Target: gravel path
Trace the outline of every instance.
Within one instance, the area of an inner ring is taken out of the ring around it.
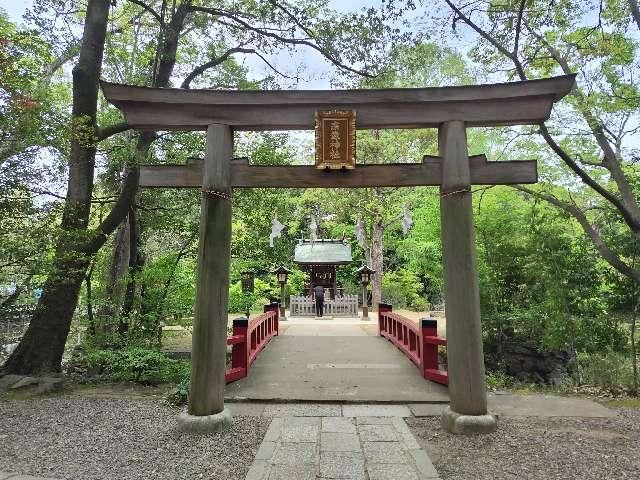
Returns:
[[[623,479],[640,479],[640,409],[617,409],[618,417],[608,419],[508,417],[499,418],[498,432],[484,436],[456,436],[441,432],[438,418],[412,418],[407,420],[414,435],[428,452],[436,468],[443,479],[468,480],[525,479],[529,480],[576,479],[584,480]]]
[[[92,480],[107,479],[207,479],[244,480],[271,419],[261,417],[236,417],[230,432],[204,436],[182,435],[176,428],[177,411],[154,400],[48,398],[23,401],[0,401],[0,471],[18,472],[33,475]]]

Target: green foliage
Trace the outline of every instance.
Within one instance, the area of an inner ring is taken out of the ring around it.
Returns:
[[[99,369],[104,379],[115,382],[126,381],[131,381],[146,384],[152,384],[172,382],[179,382],[188,374],[190,367],[190,362],[170,359],[163,352],[137,347],[130,347],[119,350],[90,349],[84,354],[80,363],[91,369]]]
[[[241,282],[232,284],[229,290],[229,300],[228,309],[230,313],[243,313],[250,311],[257,299],[256,293],[244,292],[242,290]]]
[[[154,334],[155,328],[161,321],[167,323],[179,323],[180,318],[192,316],[195,297],[195,289],[196,263],[193,257],[178,259],[175,251],[158,257],[146,266],[139,277],[144,287],[145,291],[143,316],[139,320],[151,329],[150,334]]]
[[[165,399],[169,405],[179,406],[187,403],[190,389],[190,372],[186,372],[182,377],[177,385],[168,392]]]
[[[296,269],[288,276],[287,289],[287,295],[292,295],[296,296],[305,294],[304,293],[305,288],[308,284],[309,280],[309,273],[305,271]]]
[[[634,386],[633,381],[633,371],[631,361],[628,356],[614,351],[606,351],[602,353],[594,354],[582,353],[578,355],[578,361],[576,373],[576,377],[580,384],[597,386],[613,392],[619,392],[621,389],[632,390]]]
[[[229,313],[243,313],[254,311],[262,311],[263,306],[269,302],[269,298],[273,297],[276,291],[274,286],[256,277],[254,284],[254,292],[242,292],[242,286],[240,281],[232,284],[229,290],[229,305],[228,309]]]
[[[487,388],[491,390],[509,390],[514,388],[517,383],[515,379],[506,374],[502,371],[498,370],[492,371],[493,370],[488,370],[485,377]]]
[[[611,347],[619,349],[625,345],[624,335],[617,321],[608,314],[606,301],[602,294],[604,282],[602,263],[594,256],[589,255],[590,247],[577,227],[573,228],[565,216],[546,203],[531,203],[506,188],[494,188],[477,200],[478,214],[476,218],[483,326],[490,342],[497,341],[503,335],[536,343],[538,348],[549,350],[575,349],[579,351],[597,351]]]
[[[410,308],[418,311],[422,311],[426,309],[427,305],[426,299],[420,294],[422,286],[417,277],[414,273],[408,270],[400,270],[392,272],[388,272],[384,274],[382,282],[382,302],[391,304],[396,308]]]
[[[541,349],[582,351],[579,368],[590,381],[613,385],[627,382],[628,368],[620,355],[628,353],[627,329],[620,325],[634,306],[635,285],[604,262],[573,218],[546,203],[507,187],[473,188],[484,335],[489,344],[507,337],[534,342]],[[290,265],[296,238],[307,235],[310,214],[319,218],[321,236],[346,239],[353,246],[354,264],[339,268],[338,278],[347,292],[360,292],[354,269],[374,256],[380,263],[382,298],[398,308],[424,309],[443,300],[443,280],[438,191],[434,188],[392,189],[370,188],[345,190],[234,189],[229,310],[235,313],[258,310],[281,290],[271,272],[275,265]],[[53,25],[50,19],[71,25],[69,32],[81,32],[82,13],[72,1],[44,0],[34,3],[30,29],[16,26],[0,13],[0,256],[0,285],[14,280],[27,291],[42,283],[53,254],[62,203],[43,201],[39,189],[64,192],[71,135],[84,146],[96,145],[95,126],[84,117],[70,119],[70,66],[77,58],[77,40]],[[156,189],[137,192],[136,207],[140,264],[115,281],[111,280],[112,241],[94,258],[90,279],[93,283],[92,299],[83,292],[77,314],[86,317],[90,299],[100,327],[101,343],[123,349],[88,351],[86,359],[113,380],[180,381],[175,398],[185,399],[188,387],[183,364],[171,361],[158,352],[130,346],[155,344],[159,323],[185,323],[193,315],[200,197],[197,191]],[[617,150],[633,196],[640,197],[636,145],[617,133],[634,134],[638,123],[637,29],[630,29],[628,3],[617,0],[604,2],[598,16],[599,28],[592,28],[594,2],[529,0],[517,55],[525,57],[525,74],[532,79],[562,73],[553,51],[558,51],[570,70],[578,72],[581,90],[555,107],[549,126],[555,138],[596,181],[619,197],[622,191],[602,162],[601,146],[588,134],[592,121],[606,127],[605,136]],[[461,53],[420,36],[407,42],[412,20],[391,7],[342,13],[331,10],[330,3],[305,0],[289,6],[332,59],[381,73],[371,79],[340,73],[339,83],[366,88],[462,85],[486,80],[478,65],[494,77],[511,64],[483,39],[468,52],[475,66]],[[470,153],[485,153],[490,160],[537,158],[545,192],[581,207],[609,247],[626,263],[637,265],[635,241],[616,210],[577,179],[530,129],[472,129],[468,130]],[[123,166],[138,163],[183,163],[204,153],[204,137],[201,132],[163,132],[147,148],[140,148],[138,133],[126,132],[97,143],[99,169],[79,181],[94,182],[89,232],[108,215],[114,198],[120,193]],[[118,2],[111,11],[102,78],[147,86],[157,80],[157,59],[169,60],[156,50],[163,35],[142,7],[132,2]],[[246,45],[267,58],[291,46],[199,11],[191,13],[180,36],[172,82],[227,51],[230,45]],[[357,131],[359,163],[415,162],[438,151],[436,129]],[[311,164],[312,141],[281,133],[235,132],[234,156],[248,156],[255,165]],[[293,80],[301,71],[284,80],[269,72],[265,77],[247,66],[238,52],[194,79],[191,88],[271,89]],[[267,2],[222,2],[217,6],[269,31],[290,32],[298,28],[284,10]],[[511,47],[517,2],[491,2],[481,25],[488,25],[500,44]],[[117,333],[126,287],[134,288],[127,339]],[[99,101],[98,124],[102,127],[123,121],[118,110]],[[285,294],[300,295],[309,281],[306,273],[294,268]],[[238,277],[243,269],[257,272],[255,293],[243,294]],[[364,249],[352,238],[357,217],[363,217],[368,245]],[[271,248],[268,240],[275,213],[287,228]],[[399,215],[408,207],[415,224],[405,236],[399,226]],[[404,22],[402,32],[385,25],[384,16]],[[372,248],[373,230],[382,224],[383,240]],[[492,373],[490,385],[507,385],[509,380]],[[169,25],[172,6],[157,2]],[[71,60],[52,74],[51,65],[67,58]],[[84,228],[67,234],[87,237]],[[463,7],[477,14],[477,4]],[[52,168],[35,167],[50,160]]]

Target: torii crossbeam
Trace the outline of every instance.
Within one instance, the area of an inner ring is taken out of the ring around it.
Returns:
[[[142,187],[200,187],[202,191],[197,287],[192,352],[192,371],[188,413],[180,417],[184,428],[217,430],[228,425],[231,417],[223,404],[231,228],[231,196],[233,187],[293,187],[300,188],[439,185],[446,302],[450,407],[443,412],[443,426],[454,433],[488,432],[496,429],[496,418],[487,413],[487,407],[471,192],[471,184],[503,184],[536,183],[537,177],[535,161],[487,162],[484,155],[468,157],[466,127],[537,124],[548,119],[554,103],[569,93],[575,83],[575,74],[539,80],[471,86],[407,89],[309,91],[232,91],[157,89],[102,82],[105,97],[122,111],[131,127],[142,130],[207,130],[205,159],[184,165],[142,166],[140,179]],[[233,160],[233,130],[268,130],[313,129],[316,110],[357,110],[358,128],[439,128],[439,157],[426,157],[421,164],[359,165],[354,170],[325,172],[312,167],[252,166],[245,160]]]

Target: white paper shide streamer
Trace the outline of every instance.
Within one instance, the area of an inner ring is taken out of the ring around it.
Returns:
[[[405,208],[403,215],[402,222],[402,226],[403,234],[406,236],[413,223],[413,221],[410,216],[408,208]]]
[[[311,217],[310,230],[310,238],[312,242],[318,241],[317,240],[317,228],[318,228],[316,220],[314,216]]]
[[[280,237],[282,233],[282,231],[285,227],[286,226],[281,223],[280,223],[277,217],[277,215],[275,215],[273,220],[272,223],[272,228],[269,241],[270,245],[270,247],[274,247],[274,239]]]
[[[363,221],[361,217],[359,217],[357,223],[356,222],[355,232],[356,238],[359,244],[362,248],[365,248],[366,240],[365,226]]]

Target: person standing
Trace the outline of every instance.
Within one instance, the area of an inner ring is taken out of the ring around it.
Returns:
[[[314,290],[315,302],[316,317],[323,317],[324,297],[324,287],[321,285],[316,285],[313,290]]]

